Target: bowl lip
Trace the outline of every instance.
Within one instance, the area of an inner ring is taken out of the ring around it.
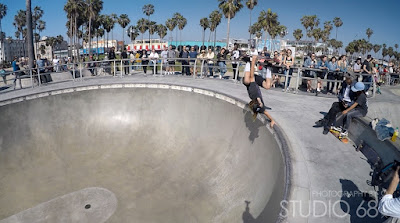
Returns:
[[[83,86],[72,86],[60,87],[56,89],[43,89],[41,92],[29,93],[8,98],[3,100],[0,99],[0,107],[25,101],[28,101],[45,97],[91,90],[114,89],[154,89],[177,90],[200,94],[222,100],[237,106],[250,112],[250,109],[246,106],[247,102],[239,98],[227,94],[227,93],[216,90],[182,84],[177,84],[150,82],[143,82],[139,83],[121,83],[123,84],[116,83],[108,84],[110,83],[93,84],[89,83]],[[294,185],[295,185],[292,173],[293,169],[291,146],[289,142],[288,138],[277,122],[272,129],[269,125],[264,117],[259,115],[257,117],[270,132],[272,134],[280,149],[283,160],[285,170],[284,171],[284,189],[282,201],[290,201],[293,193]],[[275,223],[280,223],[287,220],[287,213],[291,208],[290,202],[285,207],[281,207]]]

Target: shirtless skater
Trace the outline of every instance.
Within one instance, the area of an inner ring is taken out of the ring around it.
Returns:
[[[243,83],[247,88],[248,93],[251,100],[249,104],[250,107],[254,113],[254,118],[258,113],[262,113],[267,116],[270,120],[270,126],[273,127],[275,123],[270,114],[266,111],[261,92],[259,87],[255,81],[254,69],[257,58],[257,56],[253,56],[252,59],[251,64],[249,63],[246,64],[245,73],[243,80]]]

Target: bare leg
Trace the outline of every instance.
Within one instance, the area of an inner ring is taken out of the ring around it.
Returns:
[[[265,110],[264,113],[265,117],[266,115],[269,120],[270,118],[270,126],[272,129],[275,124],[275,121],[274,121],[269,113]]]
[[[264,82],[263,80],[262,87],[268,90],[269,89],[270,89],[272,84],[270,83],[272,82],[271,79],[272,78],[267,78]]]

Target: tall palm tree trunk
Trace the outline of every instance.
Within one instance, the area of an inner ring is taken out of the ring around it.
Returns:
[[[202,38],[202,46],[204,46],[205,38],[205,29],[203,29]]]
[[[227,31],[227,38],[226,42],[227,46],[226,44],[226,49],[228,49],[229,45],[229,41],[230,27],[230,21],[231,19],[229,14],[228,16]]]
[[[216,30],[218,29],[215,29],[214,32],[214,49],[215,51],[216,43]]]
[[[107,39],[106,37],[107,40],[106,45],[106,49],[104,50],[104,54],[105,54],[107,50],[108,53],[108,48],[109,36],[109,32],[107,32]]]
[[[249,39],[253,38],[252,37],[252,33],[251,35],[250,27],[252,26],[252,10],[250,10],[250,17],[249,30],[249,34],[250,38]]]
[[[34,51],[33,38],[32,19],[31,4],[31,0],[26,0],[26,14],[27,32],[28,51],[29,62],[28,60],[29,69],[34,67]]]
[[[92,46],[91,41],[92,43],[91,39],[92,41],[91,34],[91,25],[92,17],[90,14],[89,19],[89,34],[88,38],[89,50],[88,48],[89,52],[89,61],[92,55]]]
[[[70,16],[70,20],[69,35],[69,41],[68,54],[71,58],[72,55],[70,46],[71,48],[72,46],[72,36],[73,38],[72,32],[73,34],[72,29],[72,23],[73,25],[72,20],[72,15]]]

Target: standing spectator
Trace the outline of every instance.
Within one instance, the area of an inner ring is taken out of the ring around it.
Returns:
[[[329,63],[328,64],[328,69],[329,71],[327,79],[330,80],[332,80],[327,82],[327,93],[329,94],[333,94],[333,90],[335,85],[335,83],[331,81],[335,81],[336,79],[337,72],[340,71],[340,70],[336,61],[336,57],[332,57]]]
[[[90,56],[90,60],[87,65],[92,76],[96,76],[97,74],[96,64],[94,60],[93,61],[93,56]]]
[[[200,68],[201,72],[200,77],[203,78],[205,76],[207,76],[207,71],[206,67],[207,61],[207,55],[204,49],[203,49],[199,55],[198,54],[198,59],[200,59],[201,69]]]
[[[124,75],[128,75],[129,73],[129,63],[128,56],[126,50],[126,48],[124,48],[122,54],[121,52],[122,64],[124,71]]]
[[[208,63],[209,75],[207,75],[211,78],[213,78],[214,74],[213,73],[214,63],[214,59],[215,55],[213,51],[212,52],[212,48],[209,48],[206,56],[208,60],[208,61],[207,65]]]
[[[135,55],[136,65],[136,70],[139,70],[142,66],[142,60],[140,59],[142,55],[141,52],[142,51],[137,51]]]
[[[55,72],[59,72],[59,66],[60,60],[56,57],[58,56],[55,56],[52,62],[55,69]]]
[[[150,63],[150,68],[152,69],[152,73],[154,74],[158,74],[158,70],[157,61],[159,59],[159,55],[155,50],[153,47],[151,54],[149,55]]]
[[[227,53],[226,52],[225,48],[222,48],[220,52],[217,55],[218,63],[220,71],[220,79],[222,79],[227,71],[227,67],[225,62]]]
[[[112,74],[115,75],[115,69],[113,68],[115,68],[114,64],[115,66],[115,61],[114,61],[116,58],[115,51],[115,47],[112,47],[109,52],[108,55],[108,59],[111,60],[112,60],[111,65]]]
[[[18,57],[14,57],[14,59],[12,63],[12,66],[15,77],[13,84],[14,84],[14,91],[16,88],[16,84],[17,80],[18,80],[20,87],[22,90],[21,77],[21,72],[19,71],[20,69],[19,64],[17,58]]]
[[[6,77],[7,75],[5,69],[4,70],[3,65],[0,65],[0,75],[2,78],[5,85],[7,85],[7,81]]]
[[[169,74],[175,74],[175,65],[176,51],[171,47],[173,46],[169,46],[167,57],[168,57],[169,71],[168,69]]]
[[[191,49],[190,53],[189,51],[190,65],[190,71],[191,75],[196,75],[197,71],[194,68],[196,61],[195,59],[197,58],[198,52],[196,51],[194,46],[192,46]]]
[[[169,73],[169,69],[168,58],[168,52],[167,47],[164,47],[163,51],[162,51],[160,56],[161,56],[163,67],[164,69],[165,67],[166,75],[170,74]]]
[[[323,55],[319,61],[318,64],[317,68],[323,71],[319,72],[317,72],[317,96],[319,92],[320,93],[323,88],[323,85],[322,80],[325,79],[326,74],[328,71],[328,65],[327,56],[325,55]]]
[[[238,49],[238,45],[235,44],[234,48],[232,52],[231,60],[234,60],[232,61],[233,75],[233,79],[237,79],[239,77],[239,73],[238,66],[239,62],[238,61],[240,57],[240,51]]]
[[[142,66],[145,76],[147,73],[147,66],[149,63],[147,52],[145,49],[143,49],[141,55],[140,53],[140,58],[142,62]]]
[[[287,49],[287,57],[286,55],[283,65],[286,67],[286,71],[284,72],[288,72],[287,89],[286,88],[287,92],[289,89],[291,78],[293,70],[292,66],[294,65],[294,60],[291,49]]]
[[[181,70],[182,75],[186,75],[185,74],[188,76],[190,75],[189,62],[188,60],[189,56],[189,47],[183,47],[183,48],[180,54],[180,58],[182,58],[181,62],[182,66]]]
[[[135,55],[137,53],[133,52],[130,52],[129,57],[131,65],[132,72],[136,69],[136,65],[135,65],[136,63],[135,58],[136,60]]]
[[[311,68],[312,69],[317,67],[318,65],[318,61],[317,61],[315,53],[312,53],[311,56],[306,59],[303,65],[303,67],[307,68]],[[316,75],[315,71],[307,70],[304,73],[306,77],[311,78],[315,78],[316,76]],[[311,92],[313,91],[312,86],[312,79],[308,79],[307,82],[307,92]]]
[[[362,69],[363,77],[362,82],[365,82],[365,93],[368,97],[369,93],[368,93],[370,86],[370,84],[372,80],[371,73],[372,75],[372,65],[371,67],[372,56],[370,55],[368,55],[366,60],[363,62]]]

